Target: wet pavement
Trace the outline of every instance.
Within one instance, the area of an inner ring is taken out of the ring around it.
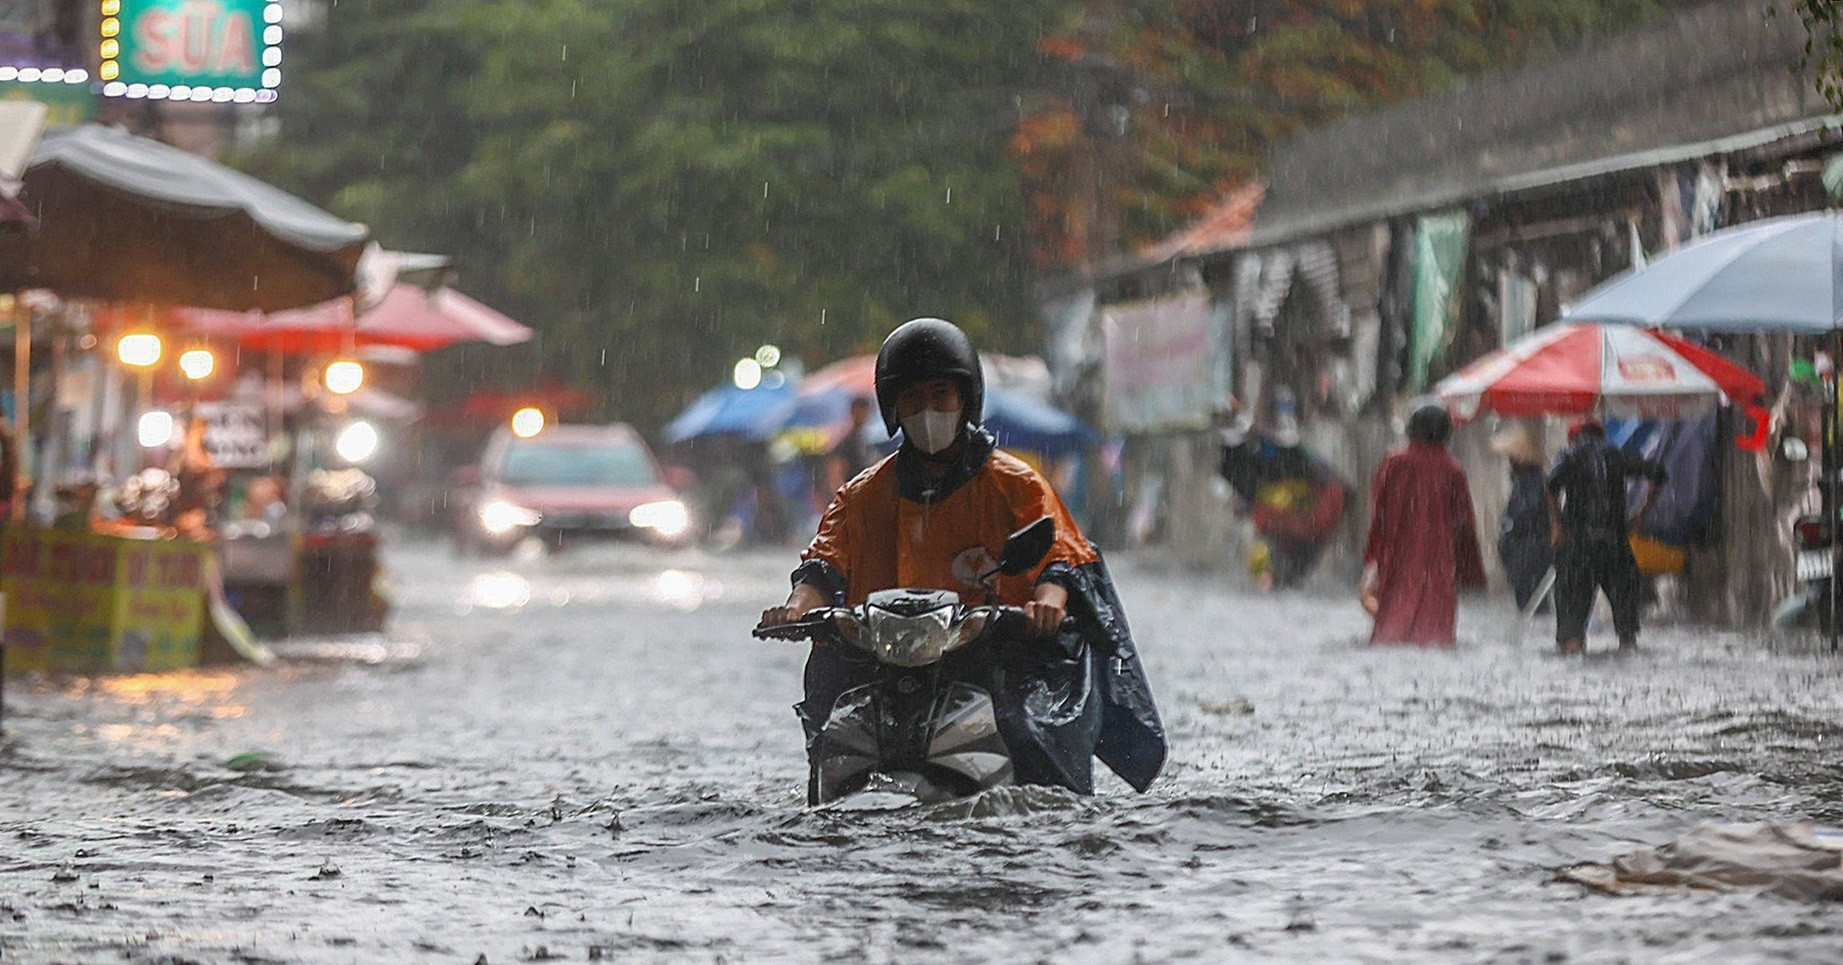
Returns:
[[[1171,732],[1172,764],[1148,796],[1110,779],[1091,800],[1045,790],[998,792],[967,803],[884,812],[806,810],[795,720],[801,648],[749,640],[754,614],[783,595],[789,554],[652,555],[634,548],[595,548],[540,561],[454,561],[436,544],[396,544],[397,618],[385,637],[291,644],[284,666],[88,680],[13,680],[0,758],[0,962],[492,962],[601,959],[628,962],[1694,962],[1837,961],[1843,953],[1843,908],[1742,891],[1613,898],[1550,880],[1559,868],[1665,842],[1701,821],[1806,819],[1843,825],[1843,662],[1813,644],[1667,629],[1647,634],[1641,653],[1559,659],[1540,628],[1521,636],[1501,599],[1469,602],[1456,653],[1364,648],[1364,618],[1351,596],[1237,596],[1215,580],[1123,558],[1115,568]]]

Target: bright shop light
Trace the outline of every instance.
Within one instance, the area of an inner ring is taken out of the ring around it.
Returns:
[[[378,431],[371,423],[363,421],[355,421],[344,428],[335,439],[335,450],[339,457],[349,463],[360,463],[370,458],[378,449],[380,438]]]
[[[175,435],[175,423],[172,413],[165,411],[155,410],[141,414],[137,426],[137,437],[140,445],[145,448],[158,448],[168,445]]]
[[[752,390],[762,383],[763,369],[760,363],[754,358],[743,358],[736,363],[733,372],[733,381],[737,388],[744,390]]]
[[[158,336],[148,333],[133,333],[122,336],[118,343],[118,357],[123,364],[140,368],[151,367],[158,362],[162,354],[162,343]]]
[[[329,364],[323,374],[323,383],[329,392],[340,395],[348,395],[358,390],[364,383],[364,369],[358,362],[349,360],[339,360]]]
[[[183,374],[190,380],[198,381],[208,378],[215,370],[215,357],[211,351],[203,349],[193,349],[185,352],[179,357],[178,364]]]
[[[514,434],[520,438],[533,438],[542,432],[545,426],[545,416],[540,410],[534,407],[524,407],[515,412],[511,419],[511,427]]]

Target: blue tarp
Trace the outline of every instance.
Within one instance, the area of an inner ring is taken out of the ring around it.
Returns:
[[[1075,417],[1027,394],[992,386],[987,386],[982,423],[997,439],[1000,447],[1027,450],[1055,458],[1077,452],[1099,438]],[[840,389],[803,396],[795,400],[783,428],[817,428],[842,424],[848,417],[849,404],[855,393]],[[878,447],[888,443],[890,437],[884,433],[880,418],[875,416],[866,427],[867,441]]]
[[[769,438],[784,424],[795,403],[793,388],[785,383],[772,387],[765,384],[745,390],[729,384],[707,391],[665,426],[660,437],[670,445],[700,436],[730,434],[760,441]]]
[[[983,419],[985,427],[995,435],[1001,447],[1027,450],[1055,457],[1077,452],[1097,440],[1097,436],[1073,416],[1029,395],[996,387],[987,387]]]

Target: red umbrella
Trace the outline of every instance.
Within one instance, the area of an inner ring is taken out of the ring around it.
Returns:
[[[1763,441],[1767,414],[1753,405],[1765,391],[1762,379],[1712,351],[1661,331],[1631,326],[1563,323],[1550,325],[1461,369],[1435,386],[1434,395],[1460,419],[1471,419],[1486,409],[1502,416],[1567,415],[1608,415],[1650,418],[1678,418],[1706,412],[1722,397],[1743,408],[1756,422],[1755,436],[1742,443],[1750,448]]]
[[[379,344],[429,351],[469,340],[503,346],[524,342],[533,335],[529,328],[455,290],[443,288],[432,294],[412,284],[398,284],[374,307],[352,322],[349,300],[338,299],[307,308],[264,315],[191,308],[174,309],[170,315],[177,329],[184,333],[233,339],[246,349],[282,351],[286,353],[339,352],[352,345]]]
[[[855,396],[875,398],[875,369],[876,357],[873,353],[845,358],[822,367],[804,377],[800,384],[800,395],[809,396],[839,390]]]

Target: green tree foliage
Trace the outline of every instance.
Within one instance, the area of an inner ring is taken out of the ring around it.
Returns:
[[[1022,191],[1003,154],[1019,91],[1035,83],[1035,39],[1056,27],[1057,4],[1028,2],[849,0],[582,3],[578,0],[373,0],[369,6],[348,1],[333,11],[323,61],[284,102],[284,133],[270,165],[351,214],[371,216],[393,241],[452,251],[461,240],[469,281],[491,274],[490,288],[545,329],[549,369],[608,389],[619,410],[657,416],[721,377],[731,359],[767,340],[819,360],[871,348],[896,321],[924,312],[952,317],[998,348],[1030,345],[1032,277],[1021,255]],[[372,50],[365,42],[386,26],[339,24],[383,17],[430,25],[430,33],[399,31],[396,51]],[[350,95],[323,102],[321,76]]]
[[[1802,66],[1811,72],[1818,90],[1835,110],[1843,111],[1843,0],[1789,0],[1784,4],[1768,4],[1770,14],[1777,15],[1782,7],[1788,7],[1798,15],[1806,28],[1806,40]]]

